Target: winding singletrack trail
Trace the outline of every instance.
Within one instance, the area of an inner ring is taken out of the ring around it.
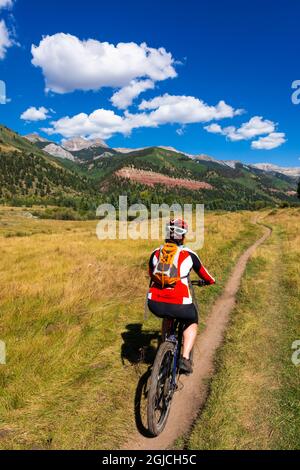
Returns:
[[[270,236],[272,232],[270,228],[263,226],[264,231],[264,235],[259,239],[242,254],[237,262],[221,296],[216,301],[207,320],[206,328],[198,338],[195,346],[194,355],[194,371],[192,375],[188,377],[182,376],[181,381],[183,385],[183,389],[175,394],[167,424],[162,434],[157,437],[153,438],[144,437],[136,431],[129,441],[126,443],[123,449],[130,450],[162,450],[170,448],[176,439],[188,433],[196,418],[199,412],[204,406],[208,394],[209,380],[213,377],[214,371],[214,357],[217,350],[222,343],[231,312],[235,305],[236,297],[245,268],[249,259],[259,245],[260,245]]]

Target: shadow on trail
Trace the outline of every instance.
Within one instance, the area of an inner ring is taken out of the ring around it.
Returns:
[[[158,340],[160,335],[159,331],[142,331],[142,323],[137,323],[135,324],[130,324],[126,325],[126,331],[121,334],[123,341],[121,352],[121,357],[123,365],[125,364],[125,360],[129,361],[132,365],[141,363],[146,364],[152,365],[155,357],[156,352],[156,348],[151,344],[153,340]]]
[[[131,365],[135,366],[140,377],[138,382],[134,399],[134,411],[136,427],[141,434],[145,437],[150,437],[150,433],[146,427],[146,408],[148,387],[148,383],[151,373],[151,367],[154,361],[157,350],[157,347],[151,343],[157,343],[160,338],[160,331],[143,331],[141,322],[140,323],[126,325],[126,331],[121,334],[123,341],[121,349],[121,359],[124,366],[127,360]],[[145,364],[149,366],[147,370],[142,375],[139,366]]]

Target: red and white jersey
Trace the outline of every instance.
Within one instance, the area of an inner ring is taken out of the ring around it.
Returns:
[[[176,284],[175,287],[165,287],[163,288],[154,284],[150,288],[148,294],[148,299],[155,301],[176,304],[192,304],[192,297],[188,283],[188,277],[192,269],[198,274],[200,278],[207,282],[207,284],[214,284],[215,280],[208,272],[202,264],[198,255],[186,246],[178,246],[178,252],[175,256],[174,263],[177,268],[180,279]],[[152,252],[149,262],[149,275],[151,276],[152,273],[159,260],[160,251],[162,246]]]

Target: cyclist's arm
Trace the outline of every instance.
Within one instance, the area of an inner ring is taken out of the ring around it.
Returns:
[[[203,265],[200,260],[200,259],[196,253],[192,252],[190,252],[191,258],[192,256],[193,265],[193,269],[198,275],[201,279],[202,279],[209,285],[215,284],[215,278],[212,276],[210,274]]]
[[[148,271],[150,278],[153,272],[154,266],[153,261],[155,253],[152,253],[149,260]]]
[[[158,260],[157,256],[158,252],[158,249],[157,249],[152,252],[152,253],[149,260],[148,271],[150,277],[151,277],[155,266]]]

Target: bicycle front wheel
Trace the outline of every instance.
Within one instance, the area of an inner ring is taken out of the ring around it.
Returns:
[[[149,392],[148,393],[148,407],[147,411],[148,423],[148,429],[153,436],[159,435],[163,430],[166,424],[170,409],[171,403],[175,389],[173,382],[173,372],[175,344],[167,341],[161,344],[155,359],[151,375]]]

